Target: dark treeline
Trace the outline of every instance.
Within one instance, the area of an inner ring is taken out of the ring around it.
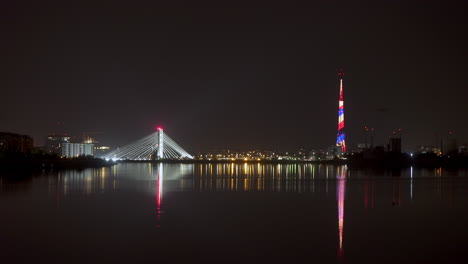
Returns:
[[[60,169],[79,169],[100,167],[113,165],[113,162],[100,159],[89,156],[82,156],[74,158],[61,158],[56,154],[49,154],[35,147],[31,152],[24,153],[18,152],[0,152],[0,169],[7,170],[28,170],[49,169],[53,168]]]
[[[380,155],[376,155],[370,158],[366,158],[364,153],[357,153],[348,156],[348,164],[353,167],[379,167],[388,168],[409,167],[411,166],[425,168],[445,167],[458,168],[468,168],[468,155],[455,153],[451,155],[446,155],[442,156],[435,153],[414,154],[412,155],[405,153],[399,153],[385,152]]]

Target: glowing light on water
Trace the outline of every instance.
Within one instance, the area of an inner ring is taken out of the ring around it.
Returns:
[[[344,220],[344,210],[345,194],[346,180],[347,168],[348,167],[344,166],[341,168],[339,168],[337,175],[337,196],[338,214],[338,218],[339,240],[339,245],[338,256],[343,256],[343,242]]]

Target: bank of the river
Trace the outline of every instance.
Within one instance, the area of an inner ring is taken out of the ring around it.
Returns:
[[[192,164],[242,164],[246,163],[251,164],[301,164],[331,164],[342,165],[346,164],[346,160],[332,160],[314,161],[292,160],[251,160],[237,159],[235,160],[150,160],[152,161],[144,160],[120,160],[116,162],[121,163],[157,163]]]
[[[95,168],[111,166],[115,164],[114,162],[95,158],[59,159],[23,159],[0,159],[0,170],[27,170],[50,169],[76,169]]]
[[[438,157],[434,159],[420,156],[410,157],[401,156],[397,158],[377,159],[364,159],[351,157],[347,159],[321,160],[316,161],[304,160],[256,160],[252,159],[220,160],[150,160],[120,160],[115,162],[122,163],[162,163],[185,164],[255,164],[314,164],[337,165],[348,165],[349,167],[360,168],[407,168],[412,166],[422,168],[446,167],[449,168],[468,168],[468,157],[463,156],[453,157]]]

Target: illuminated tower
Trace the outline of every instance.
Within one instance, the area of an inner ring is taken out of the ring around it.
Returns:
[[[343,87],[343,78],[344,74],[342,69],[341,68],[338,74],[338,75],[340,79],[340,92],[339,99],[338,120],[338,129],[336,145],[341,148],[343,154],[346,150],[345,138],[344,125],[344,108]]]
[[[159,159],[163,159],[164,148],[163,139],[164,134],[162,126],[157,128],[158,139],[158,143],[157,158]]]

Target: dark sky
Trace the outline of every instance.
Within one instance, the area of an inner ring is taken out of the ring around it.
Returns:
[[[0,130],[33,135],[39,145],[48,133],[63,130],[79,136],[83,131],[104,133],[96,134],[102,143],[114,146],[124,144],[147,134],[157,125],[163,125],[167,133],[189,151],[203,151],[215,148],[269,148],[283,150],[294,150],[300,147],[326,147],[335,143],[337,123],[338,89],[337,68],[345,68],[345,114],[348,143],[363,142],[363,125],[375,128],[378,143],[382,144],[394,129],[403,128],[405,145],[434,144],[436,133],[443,136],[452,129],[462,142],[468,142],[466,61],[468,44],[466,7],[463,1],[282,1],[279,5],[273,2],[237,1],[140,1],[135,0],[80,3],[36,1],[3,1],[1,8]],[[65,123],[64,128],[57,128],[57,121]]]

